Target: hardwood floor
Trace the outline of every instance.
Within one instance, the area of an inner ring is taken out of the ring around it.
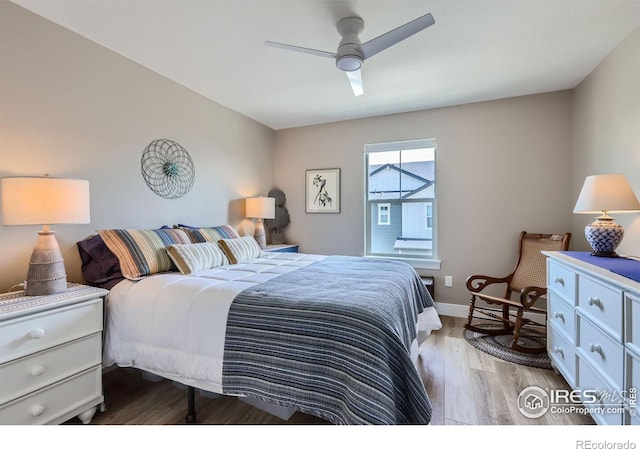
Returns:
[[[542,418],[532,419],[524,417],[517,408],[517,395],[527,386],[558,389],[570,389],[562,377],[553,371],[526,367],[505,362],[475,349],[462,338],[463,318],[442,317],[443,328],[430,336],[423,351],[424,378],[433,408],[432,425],[521,425],[538,424],[567,425],[594,424],[591,418],[575,414],[545,414]],[[104,376],[106,411],[95,415],[92,424],[127,424],[131,425],[148,424],[183,424],[186,411],[186,390],[177,388],[170,382],[165,380],[154,382],[144,379],[139,372],[115,368]],[[213,398],[196,395],[196,407],[199,424],[267,424],[304,425],[327,424],[323,419],[296,412],[287,422],[249,405],[236,398],[224,396]]]

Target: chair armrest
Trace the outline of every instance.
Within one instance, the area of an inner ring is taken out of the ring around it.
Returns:
[[[525,287],[520,293],[520,300],[522,304],[525,308],[531,308],[535,304],[537,300],[541,298],[546,299],[547,288],[541,287]]]
[[[511,279],[511,275],[506,277],[499,278],[483,275],[473,275],[468,277],[466,281],[466,287],[470,292],[477,293],[481,291],[486,287],[493,284],[508,283]]]

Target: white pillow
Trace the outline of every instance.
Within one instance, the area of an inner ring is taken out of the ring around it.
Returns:
[[[228,259],[231,264],[242,263],[259,257],[262,251],[256,240],[251,235],[238,238],[230,239],[222,239],[218,241],[218,244]]]
[[[216,243],[208,242],[203,243],[183,244],[174,244],[167,247],[167,251],[170,257],[181,273],[186,275],[216,267],[230,264],[226,256]]]

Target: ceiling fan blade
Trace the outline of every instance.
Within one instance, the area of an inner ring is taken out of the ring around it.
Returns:
[[[283,49],[295,51],[335,59],[337,55],[333,53],[297,46],[281,43],[270,41],[265,41],[265,45]]]
[[[352,89],[355,96],[359,96],[364,93],[363,88],[362,76],[361,69],[351,71],[347,71],[345,72],[350,83]]]
[[[361,48],[364,58],[366,59],[407,38],[418,32],[423,30],[435,23],[435,21],[430,13],[429,13],[377,37],[370,40],[362,44]]]

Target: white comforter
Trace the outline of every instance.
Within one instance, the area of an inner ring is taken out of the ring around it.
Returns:
[[[291,253],[265,253],[259,258],[247,263],[225,266],[200,272],[194,275],[187,276],[171,272],[151,276],[139,281],[123,281],[112,288],[108,296],[106,333],[103,360],[104,366],[116,364],[122,367],[134,367],[190,386],[217,393],[222,393],[222,368],[227,315],[231,302],[240,291],[325,258],[326,256]],[[416,364],[419,354],[419,346],[431,331],[441,327],[441,322],[434,308],[428,308],[418,317],[418,339],[412,343],[411,354]]]

